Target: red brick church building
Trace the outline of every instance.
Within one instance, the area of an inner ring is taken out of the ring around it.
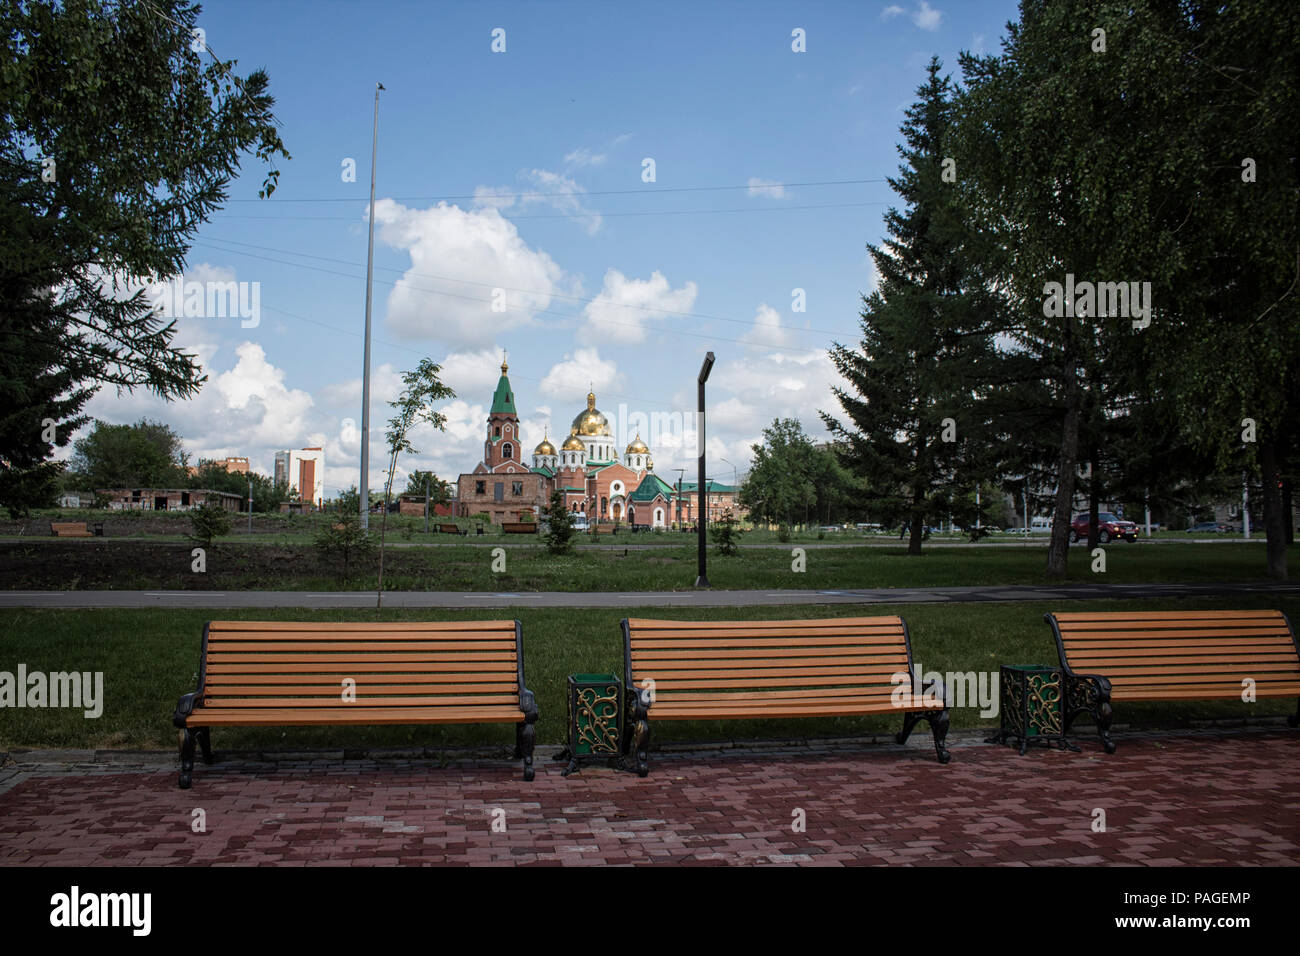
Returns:
[[[552,490],[559,489],[569,510],[587,515],[590,522],[613,522],[650,528],[670,526],[673,521],[672,488],[653,474],[653,455],[638,434],[619,456],[609,421],[596,407],[595,392],[587,394],[587,407],[574,418],[568,436],[557,450],[546,435],[533,451],[530,463],[525,463],[515,397],[508,378],[508,366],[504,361],[487,421],[483,459],[472,472],[459,476],[458,488],[463,514],[487,513],[494,523],[519,520],[526,511],[536,515],[548,507]]]

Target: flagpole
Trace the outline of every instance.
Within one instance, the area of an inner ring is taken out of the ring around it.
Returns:
[[[369,501],[368,475],[369,463],[369,430],[370,396],[372,284],[373,275],[374,215],[377,151],[377,128],[379,92],[385,89],[381,82],[376,84],[372,138],[372,157],[370,190],[367,280],[365,306],[364,360],[363,377],[360,477],[359,492],[360,524],[363,529],[368,529]]]

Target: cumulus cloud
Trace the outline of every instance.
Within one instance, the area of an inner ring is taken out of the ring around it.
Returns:
[[[789,334],[782,326],[780,313],[765,303],[761,303],[757,309],[753,328],[741,338],[753,346],[783,346],[789,343]]]
[[[888,21],[904,13],[904,9],[900,6],[896,5],[891,5],[883,8],[881,15],[881,20]]]
[[[544,378],[540,386],[541,392],[563,401],[576,401],[592,388],[599,397],[602,390],[614,387],[618,380],[617,363],[611,359],[602,359],[597,348],[578,348],[573,354],[566,354],[562,360],[554,365]]]
[[[585,323],[581,330],[583,336],[594,340],[628,344],[641,342],[646,339],[647,323],[664,317],[673,318],[672,313],[690,312],[699,288],[690,280],[678,289],[673,289],[666,277],[656,270],[648,279],[628,278],[615,268],[606,272],[602,290],[584,309]]]
[[[943,17],[943,13],[933,8],[924,0],[920,0],[920,3],[912,15],[913,22],[918,28],[930,31],[937,30]]]
[[[603,153],[599,153],[584,147],[575,150],[565,155],[564,162],[572,166],[596,166],[603,165],[609,157]]]
[[[786,197],[784,185],[772,180],[767,180],[756,177],[750,177],[747,182],[748,187],[747,196],[752,197],[760,196],[770,198],[782,199]]]
[[[433,339],[458,345],[487,346],[498,333],[532,323],[538,311],[548,307],[564,279],[564,272],[544,251],[532,249],[518,234],[517,228],[492,207],[469,211],[444,203],[424,210],[408,208],[391,200],[380,200],[374,205],[380,240],[411,255],[412,268],[398,280],[388,297],[387,323],[397,337],[408,340]],[[506,311],[493,311],[494,302],[502,303]],[[455,276],[457,281],[430,276]]]

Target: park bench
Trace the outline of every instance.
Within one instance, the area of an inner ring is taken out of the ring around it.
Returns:
[[[591,527],[593,536],[606,535],[616,535],[618,531],[618,525],[614,524],[597,524]]]
[[[948,763],[950,756],[945,746],[949,720],[943,687],[936,681],[919,695],[906,623],[894,616],[780,621],[693,621],[626,619],[622,621],[628,710],[633,726],[624,743],[625,752],[635,749],[637,773],[646,777],[651,714],[657,720],[699,720],[853,716],[902,712],[904,725],[895,740],[904,743],[920,719],[929,721],[939,763]]]
[[[1280,610],[1233,611],[1077,612],[1044,615],[1056,639],[1064,680],[1062,692],[1066,732],[1079,713],[1091,714],[1106,754],[1117,748],[1109,733],[1115,702],[1243,699],[1244,690],[1252,686],[1256,697],[1300,697],[1300,654],[1290,622]],[[1298,726],[1300,706],[1296,716],[1288,717],[1289,726]]]
[[[462,529],[453,523],[444,523],[435,525],[436,531],[441,533],[465,536],[468,536],[468,529]]]
[[[537,531],[537,522],[517,522],[511,523],[507,522],[502,524],[502,531],[506,534],[535,534]]]
[[[506,723],[516,723],[516,757],[524,760],[524,780],[534,780],[533,755],[538,708],[524,681],[521,626],[518,621],[324,623],[229,621],[205,624],[199,665],[198,690],[180,698],[172,720],[180,732],[180,788],[190,787],[196,742],[206,763],[212,763],[210,734],[213,727]]]
[[[51,522],[50,526],[52,534],[57,537],[93,537],[92,532],[89,531],[85,522],[78,522],[74,523],[70,522],[60,523]]]

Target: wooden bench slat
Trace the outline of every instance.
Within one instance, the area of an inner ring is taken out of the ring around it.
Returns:
[[[269,708],[362,706],[370,708],[381,707],[410,707],[471,705],[494,706],[505,705],[517,708],[518,695],[445,695],[426,696],[408,695],[386,696],[370,696],[358,689],[355,702],[344,705],[337,690],[329,696],[290,696],[263,698],[246,698],[238,696],[216,695],[205,706],[213,709],[230,708]]]
[[[664,640],[645,638],[638,639],[633,646],[634,653],[643,649],[660,650],[676,649],[687,644],[692,647],[706,648],[715,647],[776,647],[780,648],[797,647],[885,646],[896,646],[899,639],[895,636],[869,636],[840,635],[836,636],[802,636],[792,639],[788,637],[772,638],[700,637],[687,642],[677,639]]]
[[[878,654],[863,654],[849,655],[850,651],[870,649],[849,645],[842,645],[828,648],[704,648],[633,650],[632,655],[633,662],[649,667],[653,662],[703,660],[739,660],[760,659],[764,660],[799,659],[812,663],[818,659],[828,659],[846,656],[875,660],[900,658],[895,647],[882,647]]]
[[[209,626],[209,636],[232,632],[261,631],[307,632],[321,636],[338,632],[351,632],[362,637],[369,634],[399,631],[419,631],[440,632],[451,631],[478,632],[490,631],[503,633],[513,637],[515,632],[513,622],[467,620],[450,622],[378,622],[370,623],[348,622],[256,621],[233,621],[211,622]]]
[[[514,654],[515,648],[514,641],[425,641],[421,640],[373,642],[355,641],[334,641],[312,642],[303,640],[286,642],[272,641],[262,642],[226,641],[209,643],[209,653],[297,651],[314,648],[338,652],[408,650],[419,651],[502,651]]]
[[[452,674],[418,673],[375,673],[366,675],[365,680],[371,683],[446,685],[470,683],[497,683],[517,687],[516,675],[460,673]],[[225,674],[208,671],[206,684],[208,688],[233,686],[254,687],[274,684],[295,685],[305,685],[327,683],[334,687],[338,681],[330,682],[323,675],[305,674],[255,674],[237,673]]]
[[[1226,699],[1240,700],[1242,687],[1238,684],[1217,689],[1212,688],[1202,689],[1198,688],[1194,693],[1185,691],[1167,690],[1116,688],[1112,694],[1112,699],[1135,702],[1171,700],[1203,700]],[[1267,697],[1291,697],[1300,696],[1300,682],[1266,692],[1261,684],[1256,696]]]
[[[780,627],[800,628],[810,630],[840,627],[870,628],[875,627],[897,627],[901,635],[903,624],[902,618],[897,616],[855,617],[812,619],[792,619],[757,621],[692,621],[669,619],[627,619],[629,627],[634,631],[642,633],[651,633],[662,630],[681,629],[704,631],[723,629],[734,629]]]
[[[713,699],[726,700],[738,700],[804,699],[866,696],[870,689],[864,685],[859,687],[845,686],[754,691],[715,693],[711,695]],[[665,692],[657,690],[655,696],[656,703],[697,700],[701,695],[688,691],[677,691]]]
[[[203,726],[281,726],[427,724],[495,722],[518,722],[524,718],[519,708],[487,707],[465,707],[371,708],[353,705],[340,705],[336,708],[270,708],[263,710],[223,709],[215,708],[203,714]]]
[[[473,663],[478,662],[493,665],[509,665],[513,667],[515,663],[514,655],[503,652],[478,653],[470,651],[448,652],[444,654],[433,652],[422,652],[390,651],[386,652],[364,652],[342,653],[276,652],[256,654],[240,652],[234,653],[210,653],[209,660],[211,665],[235,665],[245,663],[285,663],[318,662],[369,663],[392,662],[425,663],[437,666],[453,662]]]
[[[1061,624],[1083,621],[1091,621],[1121,625],[1126,621],[1172,622],[1205,619],[1209,620],[1238,618],[1243,620],[1256,619],[1269,619],[1280,620],[1284,616],[1282,612],[1275,610],[1248,610],[1242,611],[1220,610],[1204,610],[1202,611],[1126,611],[1122,612],[1104,611],[1054,613],[1052,616]]]
[[[409,662],[359,661],[353,662],[292,663],[216,663],[211,666],[211,672],[222,674],[257,673],[332,674],[357,677],[361,674],[391,672],[400,673],[453,674],[457,673],[490,674],[496,679],[503,675],[516,673],[516,665],[511,662],[491,662],[469,663],[454,662],[434,664],[425,661],[425,666],[418,667]]]
[[[1134,643],[1168,644],[1212,642],[1216,639],[1234,644],[1260,642],[1273,642],[1288,645],[1292,643],[1288,630],[1271,627],[1267,629],[1238,629],[1211,631],[1105,632],[1079,633],[1075,632],[1063,633],[1063,640],[1068,644],[1082,646],[1123,646]]]
[[[823,667],[865,665],[892,665],[899,671],[906,667],[906,659],[902,657],[841,656],[810,658],[771,658],[759,655],[737,655],[727,657],[679,658],[663,658],[643,659],[636,663],[638,671],[648,674],[661,669],[690,667],[703,671],[712,670],[785,668],[791,672]]]
[[[1246,655],[1222,654],[1188,655],[1163,655],[1140,652],[1136,654],[1120,658],[1111,657],[1071,655],[1072,665],[1077,668],[1118,667],[1141,663],[1151,663],[1169,665],[1192,664],[1213,664],[1239,666],[1254,663],[1262,664],[1288,660],[1284,654],[1271,655],[1262,653]]]

